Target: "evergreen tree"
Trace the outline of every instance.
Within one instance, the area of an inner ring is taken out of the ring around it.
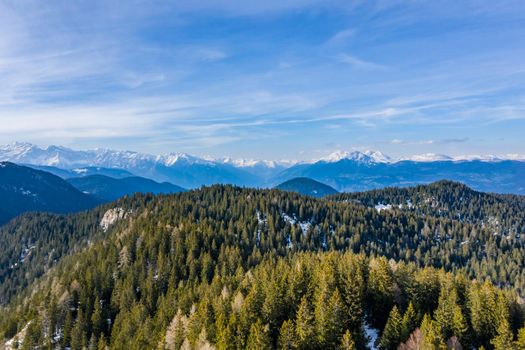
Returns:
[[[38,323],[36,322],[30,322],[26,327],[25,333],[25,337],[24,337],[21,349],[24,350],[28,349],[27,350],[36,348],[41,344],[42,340],[42,333]]]
[[[105,336],[102,334],[98,341],[97,350],[107,350],[108,348],[106,341]]]
[[[422,336],[420,350],[443,350],[447,348],[442,337],[439,329],[434,321],[426,313],[425,315],[420,328]]]
[[[517,350],[525,350],[525,327],[524,327],[520,329],[518,333],[518,337],[516,342],[516,346]]]
[[[104,321],[102,315],[102,307],[98,297],[95,300],[94,306],[94,310],[91,317],[92,331],[96,338],[97,337],[104,331]]]
[[[296,323],[295,331],[297,338],[297,345],[299,349],[313,349],[315,344],[313,340],[315,335],[315,330],[314,317],[310,308],[308,300],[305,295],[301,300],[297,313],[296,320],[295,325]]]
[[[398,345],[402,341],[403,331],[403,321],[398,309],[395,305],[390,312],[389,316],[380,341],[380,348],[386,350],[393,350],[397,349]]]
[[[417,326],[417,316],[413,305],[412,302],[410,302],[403,316],[402,323],[402,330],[401,337],[404,342],[416,328]]]
[[[455,289],[451,283],[442,286],[441,289],[438,301],[438,306],[434,313],[434,317],[436,325],[445,339],[451,338],[450,337],[455,334],[453,330],[454,326],[454,311],[457,306],[457,294]]]
[[[284,350],[290,350],[296,348],[296,344],[294,328],[293,322],[291,320],[287,320],[282,324],[279,335],[278,342],[278,348]]]
[[[353,339],[352,334],[348,329],[344,334],[341,340],[340,350],[355,350],[357,349],[355,343]]]
[[[269,330],[267,325],[263,325],[261,321],[258,319],[256,323],[252,324],[248,338],[247,343],[246,350],[261,350],[272,349],[271,339],[269,335]]]
[[[515,349],[515,345],[513,341],[513,335],[508,322],[509,321],[503,320],[499,325],[497,329],[497,336],[491,340],[491,344],[494,346],[494,350],[511,350]]]
[[[460,306],[457,305],[454,307],[452,328],[452,333],[458,338],[460,342],[465,342],[465,338],[467,334],[468,330],[468,326]]]

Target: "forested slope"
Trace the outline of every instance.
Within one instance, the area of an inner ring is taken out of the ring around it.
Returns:
[[[336,348],[342,346],[362,348],[366,346],[365,325],[384,330],[380,340],[384,349],[395,349],[400,342],[432,341],[436,349],[443,343],[458,341],[465,347],[482,345],[491,349],[499,340],[513,338],[523,325],[523,311],[519,297],[524,285],[522,236],[502,237],[477,221],[472,223],[397,209],[379,211],[350,201],[321,200],[273,190],[262,191],[225,186],[215,186],[185,193],[159,196],[137,195],[112,205],[123,215],[102,235],[100,226],[94,232],[107,238],[94,240],[88,248],[63,258],[39,280],[2,310],[0,330],[7,339],[28,325],[24,346],[43,344],[80,349],[84,346],[110,346],[117,349],[169,348],[211,346],[218,348]],[[490,281],[497,283],[507,291],[494,287]],[[76,215],[73,220],[85,220]]]

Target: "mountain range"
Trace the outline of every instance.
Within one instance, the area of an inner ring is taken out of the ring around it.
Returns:
[[[459,181],[477,190],[504,193],[525,194],[525,157],[517,155],[509,155],[504,157],[490,156],[470,156],[452,157],[444,155],[428,154],[396,159],[377,151],[352,152],[338,151],[320,159],[303,162],[249,160],[226,158],[215,159],[198,157],[182,153],[172,153],[165,155],[153,155],[127,151],[118,151],[103,149],[79,151],[59,146],[51,146],[43,148],[27,143],[14,143],[0,147],[0,160],[23,164],[49,171],[65,178],[87,175],[104,175],[112,177],[139,176],[162,182],[168,181],[184,188],[196,188],[217,183],[256,187],[272,187],[296,177],[307,177],[324,183],[339,191],[361,191],[392,186],[403,187],[434,182],[443,179]]]

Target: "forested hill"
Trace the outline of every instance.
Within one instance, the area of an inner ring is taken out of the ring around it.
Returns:
[[[399,209],[413,212],[418,215],[429,215],[457,220],[462,222],[477,223],[492,228],[495,234],[506,235],[514,235],[525,232],[525,196],[496,194],[475,191],[460,183],[444,180],[427,185],[403,188],[394,187],[363,192],[349,193],[343,193],[332,196],[329,200],[342,201],[351,201],[379,209]]]
[[[293,178],[274,187],[280,190],[287,191],[296,192],[305,195],[316,197],[321,197],[338,193],[335,189],[329,186],[317,181],[308,178],[303,177]]]
[[[383,349],[396,349],[399,343],[431,342],[436,350],[446,342],[459,342],[466,348],[471,346],[502,349],[497,342],[512,339],[523,325],[523,310],[516,293],[521,294],[525,285],[523,236],[501,237],[484,225],[400,210],[378,210],[348,201],[317,199],[274,190],[256,190],[225,186],[214,186],[175,195],[135,195],[86,214],[67,217],[56,216],[44,230],[38,224],[30,225],[33,237],[47,235],[49,244],[23,260],[24,273],[10,272],[9,281],[16,276],[31,285],[0,311],[0,337],[10,338],[25,328],[24,346],[42,345],[76,349],[87,347],[122,349],[166,349],[214,347],[218,349],[233,348],[336,348],[340,347],[364,349],[367,343],[365,333],[373,334],[372,326],[382,331],[380,341]],[[59,227],[70,225],[86,243],[83,249],[65,249],[63,257],[36,282],[27,276],[44,261],[49,261],[56,244],[62,244]],[[20,219],[20,226],[27,220],[40,220],[29,215]],[[18,287],[6,288],[1,292],[10,295]],[[491,281],[508,291],[502,292],[484,279]],[[1,235],[8,236],[9,231],[0,230]],[[474,277],[480,282],[468,282]]]

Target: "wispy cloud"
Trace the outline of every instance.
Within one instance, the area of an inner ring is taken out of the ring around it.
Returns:
[[[349,39],[355,36],[356,34],[356,30],[352,28],[348,28],[337,32],[327,40],[326,45],[337,45],[345,43]]]
[[[352,55],[346,53],[342,53],[337,56],[338,60],[343,63],[348,64],[358,69],[371,70],[385,69],[387,67],[386,66],[362,59]]]
[[[241,1],[208,1],[139,3],[102,1],[88,4],[60,0],[43,6],[36,1],[0,2],[0,142],[27,139],[42,143],[90,143],[101,146],[115,144],[125,147],[131,138],[155,147],[244,152],[297,152],[308,146],[321,149],[326,140],[351,147],[349,139],[368,138],[378,144],[401,148],[484,147],[476,140],[505,135],[514,152],[524,153],[522,138],[516,134],[525,120],[525,71],[522,23],[516,14],[524,7],[520,2],[494,3],[445,1],[448,6],[426,2],[384,1],[344,1],[296,0],[279,2]]]

